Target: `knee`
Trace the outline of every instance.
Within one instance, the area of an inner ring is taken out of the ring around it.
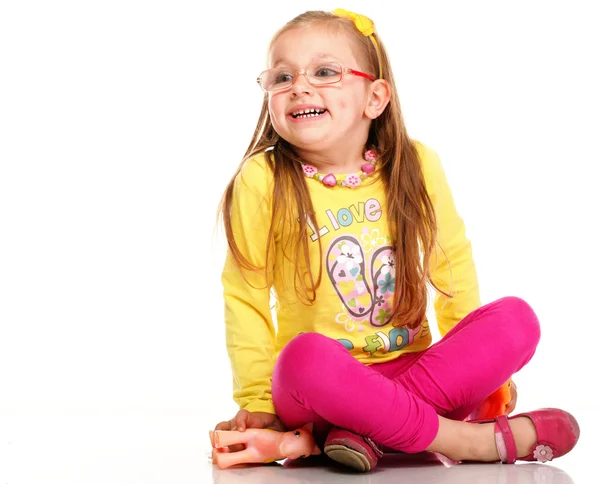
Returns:
[[[342,345],[335,340],[319,333],[310,332],[300,334],[295,337],[286,344],[277,359],[276,365],[294,367],[307,367],[312,364],[318,364],[321,355],[329,354],[333,350]]]
[[[285,384],[286,386],[297,385],[304,381],[310,380],[317,381],[321,379],[323,370],[329,365],[323,360],[341,350],[346,351],[342,344],[333,339],[318,333],[303,333],[293,338],[283,349],[276,360],[273,376],[274,384],[276,379],[278,384]]]
[[[498,322],[500,326],[498,329],[508,337],[514,344],[518,346],[518,351],[529,352],[535,351],[540,339],[541,334],[539,321],[532,307],[525,301],[519,297],[509,296],[496,301],[501,315]]]

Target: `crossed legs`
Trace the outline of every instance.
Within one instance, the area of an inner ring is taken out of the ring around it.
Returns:
[[[538,319],[528,304],[517,297],[506,297],[479,308],[468,315],[440,341],[423,352],[403,356],[387,363],[366,366],[359,362],[337,341],[316,333],[301,334],[286,346],[278,358],[273,375],[273,397],[277,413],[287,428],[296,428],[311,420],[315,425],[315,439],[321,440],[331,426],[337,426],[371,438],[379,444],[406,452],[437,451],[457,460],[466,460],[469,447],[456,446],[456,442],[467,442],[477,438],[490,443],[493,451],[493,429],[488,425],[475,426],[461,422],[476,406],[526,364],[534,354],[540,335]],[[510,425],[527,427],[527,418],[512,420]],[[492,452],[479,455],[477,460],[496,460]],[[477,452],[485,452],[486,445]],[[461,449],[453,453],[448,449]]]

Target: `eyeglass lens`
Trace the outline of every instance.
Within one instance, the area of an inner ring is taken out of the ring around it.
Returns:
[[[268,91],[283,89],[289,87],[293,82],[294,78],[298,75],[302,75],[300,71],[295,71],[287,67],[278,67],[263,72],[260,78],[261,87]],[[341,80],[342,74],[342,68],[339,64],[331,63],[319,64],[308,67],[305,71],[308,82],[312,85],[319,85],[335,83]]]

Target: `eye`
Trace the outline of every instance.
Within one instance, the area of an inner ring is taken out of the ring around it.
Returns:
[[[301,456],[300,454],[300,458],[306,458],[306,455],[302,454]]]
[[[335,66],[328,65],[324,65],[318,67],[314,69],[314,76],[317,77],[332,77],[339,76],[339,68]]]
[[[288,72],[279,72],[274,74],[273,83],[274,84],[286,83],[292,81],[293,79],[293,75]]]
[[[300,436],[300,432],[298,431],[296,431],[294,435],[297,437],[299,437]]]

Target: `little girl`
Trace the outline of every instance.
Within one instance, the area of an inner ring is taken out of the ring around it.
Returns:
[[[580,433],[572,415],[559,409],[543,409],[508,418],[505,414],[486,421],[464,421],[496,390],[508,384],[512,398],[504,413],[509,414],[516,404],[516,390],[510,378],[532,358],[540,337],[540,325],[532,308],[519,297],[507,297],[482,306],[470,246],[438,156],[429,146],[408,137],[388,56],[370,18],[340,9],[333,12],[305,12],[277,31],[269,47],[269,65],[256,80],[266,94],[258,123],[245,157],[227,188],[221,206],[229,249],[223,273],[227,348],[233,370],[234,398],[241,409],[233,419],[217,424],[216,430],[256,428],[291,429],[313,422],[315,439],[330,458],[362,472],[374,468],[384,448],[411,453],[432,450],[454,460],[514,462],[518,459],[546,462],[572,450]],[[435,289],[434,309],[442,340],[433,345],[426,314],[428,285]],[[271,296],[276,302],[272,318]]]

